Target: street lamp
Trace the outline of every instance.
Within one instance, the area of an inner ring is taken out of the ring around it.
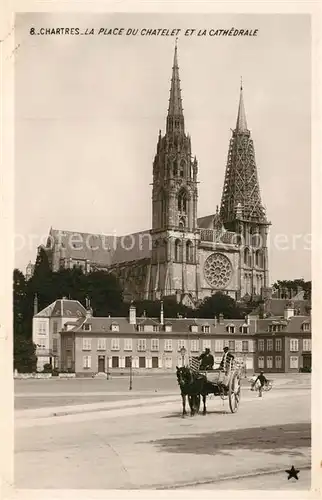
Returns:
[[[184,366],[184,359],[186,354],[186,350],[185,347],[182,347],[180,350],[181,355],[182,359],[182,366]]]
[[[132,373],[132,356],[130,356],[130,373],[129,386],[129,390],[132,390],[132,378],[133,380]]]

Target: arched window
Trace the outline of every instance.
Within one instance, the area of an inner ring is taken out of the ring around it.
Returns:
[[[177,160],[174,160],[173,165],[173,176],[176,177],[178,173]]]
[[[184,177],[185,167],[185,161],[183,160],[181,160],[180,165],[180,177],[182,178]]]
[[[189,239],[186,244],[186,262],[190,263],[193,262],[193,245],[191,241]]]
[[[247,248],[245,248],[244,253],[244,263],[247,265],[249,265],[249,255],[250,257],[249,249]]]
[[[167,221],[167,200],[165,192],[163,191],[161,194],[161,207],[160,220],[160,224],[161,228],[162,228],[166,227]]]
[[[175,242],[175,259],[176,261],[180,261],[181,255],[181,244],[180,240],[177,239]]]
[[[188,212],[187,211],[187,194],[184,190],[180,192],[178,196],[178,208],[179,212],[184,213]]]
[[[263,264],[262,253],[260,250],[257,250],[255,255],[255,259],[256,265],[257,266],[261,268],[262,268]]]

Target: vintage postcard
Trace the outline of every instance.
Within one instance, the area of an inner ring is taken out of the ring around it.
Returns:
[[[3,485],[14,484],[12,495],[37,498],[63,494],[88,497],[99,489],[103,497],[131,495],[217,495],[318,498],[321,470],[319,453],[320,385],[312,351],[319,352],[315,314],[318,290],[312,287],[312,262],[318,255],[311,212],[315,171],[312,144],[319,118],[312,107],[316,94],[316,17],[311,10],[252,11],[248,10],[186,9],[146,12],[141,9],[69,11],[56,8],[49,11],[16,11],[7,38],[13,41],[3,68],[11,67],[12,106],[4,116],[3,123],[12,116],[12,178],[6,173],[7,190],[11,182],[14,204],[12,264],[6,274],[10,281],[13,358],[3,367],[11,373],[7,388],[8,404],[14,404],[4,422],[14,421],[13,465],[4,467]]]

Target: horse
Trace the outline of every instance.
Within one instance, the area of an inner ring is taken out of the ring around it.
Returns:
[[[202,396],[203,402],[203,415],[206,415],[207,410],[206,407],[206,398],[208,393],[207,388],[208,383],[206,378],[204,375],[195,373],[189,368],[184,366],[179,368],[177,365],[176,370],[177,380],[181,391],[182,403],[182,417],[187,416],[186,405],[186,398],[188,395],[188,400],[192,417],[199,411],[200,403],[200,396]]]

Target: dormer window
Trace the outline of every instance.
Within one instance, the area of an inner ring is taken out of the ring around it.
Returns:
[[[144,330],[144,325],[137,325],[137,331],[139,332],[143,332]]]
[[[167,332],[171,332],[172,330],[172,325],[170,324],[166,324],[165,327],[165,331]]]
[[[196,325],[190,325],[190,331],[196,333],[198,332],[198,326]]]
[[[271,324],[273,325],[269,325],[269,332],[281,332],[283,329],[283,325],[281,324]]]
[[[208,325],[203,325],[202,328],[202,332],[205,333],[210,333],[210,326]]]
[[[302,330],[305,331],[310,331],[311,327],[310,323],[306,322],[307,323],[303,323],[302,326]]]
[[[91,331],[91,324],[87,323],[85,323],[84,325],[83,323],[82,329],[85,331]]]
[[[240,333],[245,334],[247,334],[249,332],[248,327],[249,329],[248,325],[241,325],[239,329]]]
[[[231,334],[235,333],[235,326],[233,325],[227,325],[226,330],[227,328],[227,332]]]
[[[159,330],[159,326],[157,325],[153,325],[153,332],[158,332]]]
[[[119,325],[116,323],[112,323],[111,326],[111,331],[116,332],[120,331],[119,330]]]

